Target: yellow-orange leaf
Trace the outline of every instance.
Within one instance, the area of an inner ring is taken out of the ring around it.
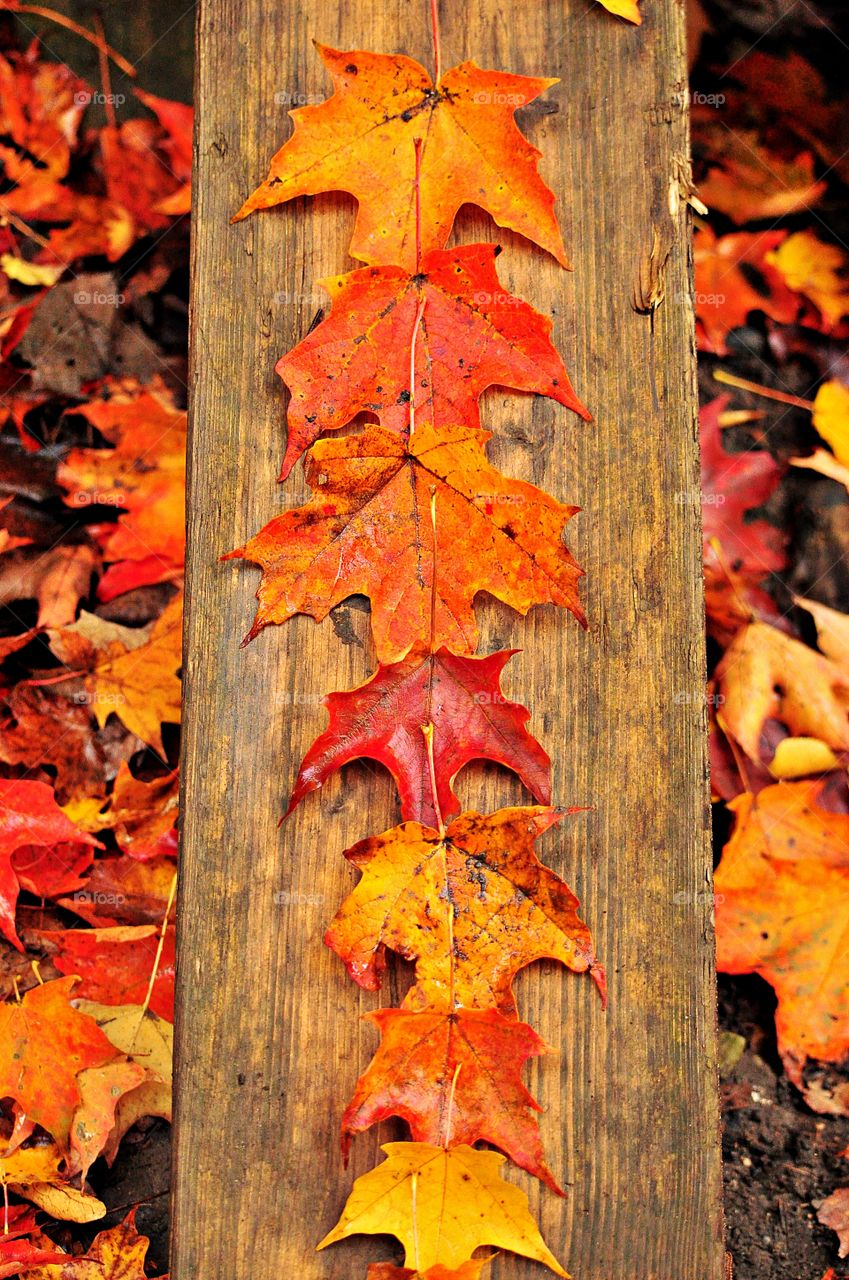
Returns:
[[[595,959],[589,930],[577,914],[578,900],[562,879],[541,864],[534,852],[534,841],[562,817],[564,811],[540,806],[504,809],[488,816],[467,812],[448,825],[444,834],[413,821],[356,844],[345,856],[362,871],[362,879],[343,904],[328,930],[326,942],[344,961],[352,977],[369,990],[379,986],[385,947],[416,962],[416,982],[403,1001],[408,1010],[498,1007],[506,1016],[516,1016],[511,981],[518,970],[538,958],[555,958],[576,972],[593,971],[597,981],[604,982]]]
[[[821,241],[811,232],[806,230],[792,234],[776,249],[767,256],[767,260],[779,271],[789,288],[806,296],[819,309],[826,328],[834,328],[842,318],[849,313],[849,282],[846,277],[847,258],[839,247]]]
[[[756,622],[739,631],[730,644],[716,672],[716,678],[722,699],[720,717],[722,725],[740,744],[753,761],[762,761],[761,736],[767,719],[779,720],[795,735],[818,738],[835,750],[849,750],[849,677],[827,658],[782,632],[764,623]]]

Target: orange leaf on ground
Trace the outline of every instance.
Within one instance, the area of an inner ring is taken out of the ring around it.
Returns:
[[[849,750],[849,676],[827,658],[795,639],[764,623],[755,622],[739,631],[730,644],[716,670],[715,677],[722,699],[720,715],[723,728],[730,732],[753,761],[759,762],[765,759],[762,736],[767,720],[779,720],[794,735],[820,739],[835,750]]]
[[[726,338],[730,330],[745,324],[750,312],[761,311],[780,324],[789,324],[796,318],[800,306],[799,299],[788,289],[779,273],[766,260],[766,254],[776,249],[786,237],[785,231],[741,232],[717,237],[711,228],[706,225],[699,229],[694,241],[695,301],[697,320],[706,349],[718,355],[727,354]],[[759,276],[762,288],[755,288],[751,281],[752,270]]]
[[[540,153],[526,141],[514,122],[514,113],[558,81],[483,70],[470,60],[446,72],[435,88],[427,71],[408,56],[339,51],[316,45],[334,83],[334,95],[323,103],[293,110],[294,134],[273,157],[268,177],[239,210],[236,221],[255,210],[326,191],[348,191],[358,202],[358,216],[350,251],[352,256],[371,265],[389,264],[416,271],[415,143],[421,142],[421,243],[424,251],[445,246],[458,210],[466,202],[485,209],[499,225],[516,231],[543,247],[566,266],[565,253],[553,210],[554,198],[536,170]]]
[[[155,621],[145,628],[133,629],[105,621],[96,615],[84,612],[76,623],[51,634],[51,649],[69,669],[69,676],[82,675],[84,696],[99,726],[103,727],[111,714],[116,714],[126,728],[164,757],[160,725],[166,722],[179,723],[181,711],[181,685],[177,673],[181,665],[182,633],[182,595],[173,599]]]
[[[778,1000],[776,1023],[778,1046],[789,1074],[796,1084],[802,1084],[806,1058],[838,1063],[849,1052],[849,955],[845,944],[849,923],[849,816],[822,808],[822,782],[792,782],[766,787],[755,797],[744,793],[730,803],[736,823],[715,875],[718,967],[723,973],[757,973],[773,986]]]
[[[72,1119],[82,1099],[77,1078],[83,1069],[103,1066],[118,1056],[117,1051],[92,1018],[76,1011],[69,1002],[74,994],[80,994],[75,977],[62,977],[26,991],[20,1003],[0,1004],[0,1095],[14,1099],[28,1118],[46,1129],[63,1150],[67,1151]]]
[[[161,383],[145,389],[132,381],[107,384],[109,399],[93,399],[73,409],[95,427],[114,448],[80,448],[71,450],[58,468],[57,479],[67,492],[66,503],[73,508],[94,502],[124,509],[114,529],[109,531],[101,544],[107,561],[144,561],[154,555],[160,562],[159,581],[170,576],[183,565],[185,552],[185,487],[186,413],[173,407],[172,398]]]
[[[715,110],[705,120],[697,110],[694,114],[693,129],[697,155],[702,148],[707,152],[708,171],[698,184],[699,195],[708,208],[725,214],[737,225],[762,219],[776,219],[816,205],[825,193],[827,183],[815,178],[813,154],[804,150],[789,160],[765,148],[756,130],[732,130],[722,121],[717,121]]]
[[[84,1256],[66,1256],[61,1267],[54,1266],[27,1274],[27,1280],[147,1280],[145,1261],[149,1244],[148,1238],[138,1233],[135,1227],[135,1208],[121,1224],[98,1234]]]

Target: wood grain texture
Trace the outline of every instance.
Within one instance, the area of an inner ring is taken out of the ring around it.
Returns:
[[[555,318],[555,340],[595,421],[587,426],[551,402],[492,391],[483,399],[494,463],[585,509],[570,526],[570,546],[586,569],[587,634],[564,612],[536,609],[527,620],[482,601],[483,651],[516,644],[525,650],[509,667],[504,688],[532,709],[532,726],[554,758],[557,801],[594,807],[540,842],[539,854],[577,889],[610,975],[610,1010],[603,1014],[590,982],[542,964],[517,982],[521,1015],[562,1051],[530,1072],[550,1162],[569,1192],[563,1201],[515,1170],[550,1245],[578,1280],[717,1280],[723,1275],[707,805],[696,411],[687,214],[669,207],[688,153],[682,7],[674,0],[646,0],[644,26],[629,28],[586,0],[544,5],[474,0],[443,8],[443,66],[472,56],[483,66],[562,77],[545,99],[523,112],[523,127],[544,156],[574,274],[467,210],[456,237],[498,239],[503,284]],[[375,1032],[357,1018],[378,1001],[353,986],[320,939],[355,876],[340,854],[352,841],[390,826],[397,817],[390,779],[378,769],[349,767],[277,829],[300,756],[325,723],[320,697],[373,671],[366,615],[354,601],[318,627],[308,618],[267,630],[244,652],[238,645],[253,616],[254,570],[217,560],[304,492],[299,470],[282,490],[274,484],[284,444],[284,398],[274,360],[304,334],[323,298],[317,280],[346,269],[354,203],[342,195],[295,202],[230,228],[228,218],[258,181],[288,128],[286,106],[324,98],[328,86],[310,38],[343,47],[405,52],[431,64],[425,0],[332,5],[323,0],[200,0],[198,47],[188,591],[173,1280],[356,1280],[370,1259],[398,1257],[391,1240],[361,1239],[315,1254],[314,1244],[335,1222],[354,1177],[377,1163],[379,1143],[399,1135],[389,1123],[357,1139],[347,1173],[339,1160],[338,1127],[343,1107],[375,1047]],[[483,811],[525,798],[512,776],[481,766],[460,778],[462,801]],[[530,1280],[541,1268],[504,1255],[491,1268],[495,1280]],[[650,295],[666,256],[664,300],[652,321],[633,305]],[[394,1004],[407,976],[396,972],[379,999]]]

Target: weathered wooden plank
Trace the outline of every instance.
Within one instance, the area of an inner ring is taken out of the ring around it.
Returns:
[[[531,1073],[551,1161],[568,1188],[563,1202],[520,1174],[548,1241],[580,1280],[718,1280],[722,1257],[706,799],[696,413],[686,214],[668,211],[688,145],[682,11],[676,0],[647,0],[643,28],[627,28],[586,0],[555,6],[475,0],[444,9],[444,66],[472,55],[481,65],[562,76],[547,103],[525,111],[524,128],[544,153],[543,172],[556,192],[573,275],[476,214],[462,217],[459,236],[499,238],[504,284],[556,317],[555,337],[596,420],[587,427],[551,403],[492,392],[483,404],[496,464],[583,508],[569,540],[587,571],[588,634],[564,614],[539,609],[526,621],[486,603],[483,647],[523,645],[508,677],[554,758],[558,801],[595,806],[539,850],[578,890],[610,974],[611,1008],[603,1015],[590,983],[541,965],[517,983],[522,1015],[562,1051]],[[373,1031],[357,1018],[376,1001],[352,986],[321,942],[323,928],[354,878],[341,849],[396,819],[391,786],[381,771],[351,768],[276,827],[298,759],[324,722],[321,695],[360,680],[373,668],[365,613],[352,605],[318,628],[307,618],[264,633],[244,652],[237,647],[253,613],[254,571],[217,560],[302,492],[300,477],[274,487],[284,439],[282,391],[272,365],[305,331],[322,299],[316,280],[346,268],[353,204],[341,195],[290,205],[229,228],[227,218],[260,177],[287,127],[286,106],[325,96],[326,82],[309,40],[430,57],[425,4],[200,0],[194,248],[192,418],[176,1148],[173,1280],[294,1276],[301,1280],[364,1277],[366,1258],[394,1257],[391,1242],[364,1240],[314,1254],[313,1245],[335,1220],[353,1178],[376,1162],[378,1142],[397,1135],[389,1124],[357,1141],[350,1171],[340,1168],[337,1132],[342,1107],[374,1047]],[[461,780],[464,801],[484,810],[522,798],[512,778],[480,767]],[[635,311],[667,253],[665,298],[653,322]],[[534,1266],[503,1256],[492,1267],[497,1280],[536,1275]]]

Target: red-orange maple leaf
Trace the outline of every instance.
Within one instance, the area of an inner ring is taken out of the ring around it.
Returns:
[[[381,1044],[372,1062],[360,1079],[342,1120],[343,1150],[347,1155],[351,1136],[395,1114],[409,1123],[413,1140],[434,1143],[474,1143],[483,1139],[504,1151],[516,1164],[544,1180],[554,1191],[561,1192],[544,1160],[539,1130],[534,1113],[539,1108],[520,1079],[526,1060],[551,1050],[529,1025],[505,1017],[495,1009],[413,1012],[403,1009],[383,1009],[367,1015],[381,1031]]]
[[[151,1010],[171,1023],[174,1017],[175,947],[174,928],[171,924],[166,928],[163,948],[159,953],[160,929],[153,925],[141,925],[72,930],[41,931],[39,936],[48,946],[57,969],[63,974],[79,975],[78,997],[109,1005],[144,1004],[150,982],[155,973],[149,1004]]]
[[[694,242],[695,298],[697,321],[705,349],[722,356],[727,353],[726,339],[730,330],[744,324],[750,312],[762,311],[778,323],[789,324],[796,318],[800,308],[799,298],[787,287],[778,271],[766,259],[766,255],[776,249],[786,237],[785,231],[741,232],[717,237],[710,227],[705,226],[699,230]],[[757,289],[751,281],[752,271],[757,273],[761,287]]]
[[[438,432],[426,423],[408,441],[378,426],[369,426],[359,435],[317,441],[308,458],[305,475],[316,496],[307,504],[273,519],[250,541],[227,558],[245,558],[263,567],[258,610],[248,640],[265,627],[302,613],[321,621],[335,604],[355,593],[371,597],[372,628],[379,659],[385,663],[401,659],[418,641],[473,652],[479,638],[472,600],[484,590],[524,614],[535,603],[553,603],[568,607],[583,622],[576,589],[581,572],[562,540],[564,527],[577,508],[563,505],[528,483],[504,478],[487,460],[483,447],[488,433],[445,425]]]
[[[513,114],[558,81],[483,70],[470,60],[446,72],[435,87],[426,69],[409,57],[356,51],[342,52],[317,44],[318,51],[333,79],[335,94],[325,102],[292,110],[295,133],[273,157],[268,177],[243,205],[235,219],[300,196],[340,190],[351,193],[360,205],[350,253],[366,263],[400,265],[412,271],[417,267],[417,238],[424,251],[445,246],[459,207],[467,203],[486,209],[500,226],[512,229],[545,248],[566,266],[565,253],[553,210],[554,198],[536,170],[540,153],[525,140],[515,123]],[[421,143],[420,234],[416,235],[415,143]]]
[[[536,799],[545,804],[550,800],[550,759],[539,743],[525,729],[530,712],[505,698],[500,687],[500,674],[515,649],[480,658],[456,655],[443,648],[434,653],[414,652],[399,662],[381,667],[366,683],[353,690],[331,693],[324,700],[331,719],[326,730],[316,739],[301,765],[286,816],[309,792],[321,786],[331,773],[356,758],[370,758],[388,767],[399,788],[402,817],[433,825],[458,815],[461,807],[451,785],[463,765],[478,757],[496,761],[517,772]],[[436,811],[423,726],[434,723],[432,755],[439,815]]]
[[[342,427],[362,411],[373,413],[384,427],[402,433],[410,424],[410,377],[412,337],[418,323],[415,351],[415,421],[480,427],[478,397],[488,386],[497,385],[549,396],[587,419],[591,416],[575,395],[564,366],[550,340],[551,322],[503,289],[494,269],[496,246],[478,244],[427,253],[415,275],[394,266],[367,268],[323,281],[332,301],[331,314],[275,366],[292,392],[288,415],[288,442],[280,479],[286,477],[303,451],[324,431]]]

